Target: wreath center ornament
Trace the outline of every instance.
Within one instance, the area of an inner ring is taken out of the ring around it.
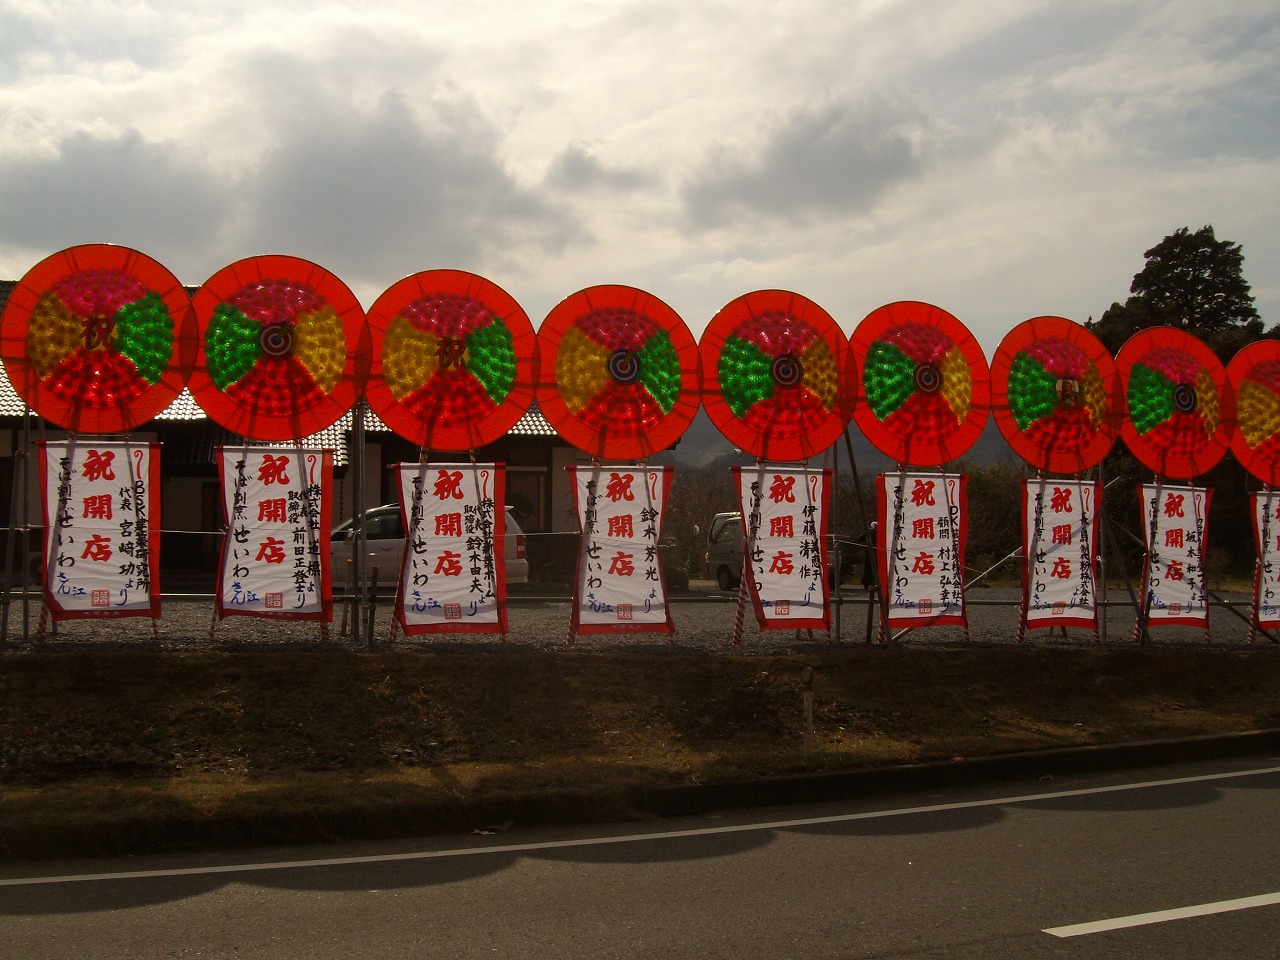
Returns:
[[[628,349],[618,349],[610,357],[608,361],[608,370],[615,382],[624,385],[634,384],[640,377],[640,363],[635,352]]]
[[[1056,392],[1060,402],[1065,406],[1077,406],[1082,400],[1082,391],[1080,382],[1073,378],[1060,378],[1056,384]]]
[[[796,357],[790,354],[785,354],[774,359],[772,365],[772,373],[775,383],[784,387],[794,386],[802,380],[803,376],[802,366]]]
[[[455,337],[446,337],[441,340],[438,350],[438,356],[441,368],[446,369],[464,366],[466,347],[466,343],[463,339]]]
[[[923,393],[930,394],[936,393],[941,389],[943,380],[940,368],[935,364],[930,362],[920,364],[915,371],[915,381],[917,386]]]
[[[1198,403],[1197,392],[1193,386],[1186,384],[1179,384],[1174,390],[1174,402],[1177,409],[1185,413],[1190,413],[1196,410]]]
[[[83,334],[85,348],[89,350],[106,349],[112,341],[112,335],[114,327],[114,317],[103,314],[95,314],[82,320]]]
[[[291,325],[287,322],[279,322],[264,326],[260,336],[260,344],[265,355],[278,358],[290,355],[293,348],[294,333]]]

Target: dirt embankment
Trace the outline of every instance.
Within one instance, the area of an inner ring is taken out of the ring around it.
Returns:
[[[418,819],[398,829],[421,831],[475,826],[492,799],[551,794],[582,796],[669,784],[708,783],[1063,746],[1165,738],[1280,727],[1280,653],[1270,648],[1094,650],[855,648],[777,658],[671,652],[551,653],[508,648],[489,652],[96,653],[16,654],[0,658],[0,837],[12,857],[62,830],[84,852],[166,844],[163,822],[186,824],[176,843],[290,839],[290,824],[355,817],[351,835],[397,832],[393,819],[412,809]],[[814,670],[814,752],[804,757],[804,668]],[[221,838],[216,823],[260,824],[260,828]]]

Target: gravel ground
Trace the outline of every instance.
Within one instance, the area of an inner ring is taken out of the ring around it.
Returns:
[[[710,582],[695,582],[689,593],[673,596],[674,636],[590,634],[569,645],[570,598],[519,596],[510,598],[508,647],[534,648],[552,651],[644,649],[661,651],[769,655],[831,649],[832,644],[861,644],[867,641],[868,608],[865,591],[846,587],[836,626],[833,612],[833,632],[761,631],[748,604],[740,646],[731,644],[737,597],[719,594]],[[161,620],[154,625],[146,618],[64,621],[39,636],[40,604],[36,595],[25,609],[21,595],[15,595],[8,614],[6,649],[11,651],[126,650],[183,650],[360,649],[343,630],[343,609],[338,605],[326,639],[319,624],[237,616],[212,623],[213,598],[163,598]],[[916,646],[1011,645],[1017,642],[1019,590],[1010,586],[970,589],[968,638],[958,626],[917,629],[898,638],[899,644]],[[1152,646],[1204,645],[1229,646],[1247,643],[1248,624],[1222,605],[1210,608],[1208,637],[1200,628],[1166,627],[1151,631]],[[1135,616],[1126,591],[1109,593],[1106,641],[1108,646],[1132,644]],[[397,647],[471,650],[501,648],[497,636],[470,635],[462,639],[438,635],[397,640]],[[1091,646],[1099,641],[1090,630],[1071,629],[1063,633],[1044,629],[1026,632],[1024,644],[1036,646]],[[392,597],[379,598],[375,623],[375,638],[385,644],[391,624]],[[1250,598],[1242,593],[1224,597],[1247,617]],[[1266,646],[1267,638],[1259,633],[1257,642]]]

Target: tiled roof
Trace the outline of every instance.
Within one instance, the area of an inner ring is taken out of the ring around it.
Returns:
[[[556,435],[556,429],[546,420],[535,400],[508,433],[513,435],[524,436],[544,436],[551,437]]]
[[[25,415],[27,409],[25,403],[18,395],[11,384],[5,371],[0,366],[0,416],[11,416],[20,417]]]
[[[23,416],[26,411],[25,404],[16,393],[8,379],[7,374],[0,367],[0,416]],[[17,286],[17,281],[9,280],[0,280],[0,314],[2,314],[12,291]]]
[[[334,464],[339,467],[347,465],[350,459],[347,438],[342,432],[332,428],[302,440],[288,443],[269,443],[246,439],[223,428],[215,423],[205,421],[191,430],[174,431],[164,436],[164,458],[166,464],[182,466],[208,465],[214,462],[217,448],[223,446],[230,448],[295,449],[301,447],[307,449],[332,449],[334,453]]]
[[[188,389],[184,387],[178,397],[164,410],[155,416],[157,420],[175,420],[179,421],[205,419],[206,415],[196,402]]]

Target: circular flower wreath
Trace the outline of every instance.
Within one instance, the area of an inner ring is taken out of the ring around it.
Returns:
[[[485,304],[466,296],[454,294],[430,294],[411,302],[392,319],[382,339],[382,375],[392,398],[409,413],[420,420],[431,419],[436,428],[455,429],[482,419],[507,400],[517,378],[517,357],[512,331]]]
[[[608,307],[593,310],[574,321],[561,338],[555,358],[555,382],[569,412],[591,431],[607,428],[612,436],[625,440],[641,437],[675,408],[681,389],[681,365],[670,335],[649,317],[631,308]]]
[[[932,467],[960,457],[980,437],[990,411],[990,373],[984,354],[964,324],[945,310],[921,301],[898,301],[876,308],[861,321],[851,336],[853,362],[861,367],[849,375],[860,391],[854,410],[854,420],[873,445],[898,463]]]
[[[1235,405],[1226,372],[1219,360],[1203,342],[1181,329],[1155,326],[1138,332],[1123,345],[1115,360],[1124,385],[1126,417],[1121,426],[1121,436],[1136,458],[1159,475],[1186,479],[1211,469],[1227,451],[1235,424]]]
[[[129,405],[163,378],[175,353],[174,320],[160,294],[145,287],[138,279],[120,269],[91,269],[74,273],[54,283],[37,301],[30,318],[25,339],[28,365],[43,387],[60,400],[91,409],[113,409]]]
[[[1118,427],[1115,367],[1104,347],[1086,329],[1064,318],[1040,317],[1021,324],[1008,334],[997,352],[992,371],[995,392],[1004,396],[1004,403],[997,402],[995,412],[998,425],[1015,452],[1040,469],[1073,472],[1089,469],[1102,459],[1113,444]]]
[[[215,307],[205,337],[206,363],[213,385],[236,403],[268,417],[284,417],[295,411],[310,409],[324,400],[340,382],[348,359],[344,325],[334,307],[308,287],[292,281],[266,279],[243,286]]]
[[[962,426],[968,417],[973,396],[973,376],[964,354],[946,333],[934,327],[916,323],[907,323],[889,328],[868,347],[864,369],[863,382],[866,399],[877,420],[904,436],[909,435],[928,443],[942,443]]]
[[[541,358],[537,397],[542,414],[565,440],[595,458],[616,459],[647,457],[671,446],[682,436],[698,410],[702,374],[696,344],[680,316],[666,303],[642,290],[624,285],[600,285],[583,289],[559,302],[547,315],[536,334]]]
[[[729,410],[748,430],[765,433],[777,440],[798,438],[821,425],[836,412],[841,400],[840,372],[830,347],[814,328],[786,311],[768,310],[743,320],[725,339],[716,367],[720,391]]]

